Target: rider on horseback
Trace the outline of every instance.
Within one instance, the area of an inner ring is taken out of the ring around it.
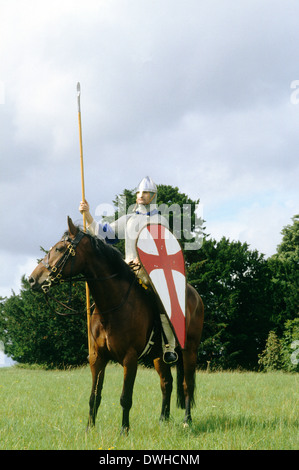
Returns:
[[[116,243],[120,237],[125,239],[125,260],[136,272],[137,276],[141,279],[144,284],[148,284],[148,279],[140,265],[136,251],[136,239],[141,229],[150,223],[158,223],[168,227],[167,220],[157,212],[157,187],[151,178],[147,176],[140,183],[136,191],[136,204],[133,212],[122,216],[117,220],[110,224],[107,223],[103,224],[97,223],[90,214],[89,204],[85,201],[81,201],[79,208],[80,213],[85,215],[88,231],[92,234],[102,239],[105,238],[108,243]],[[160,315],[163,330],[167,339],[167,343],[163,338],[163,361],[169,364],[176,362],[178,356],[175,350],[175,338],[168,319],[164,313]]]

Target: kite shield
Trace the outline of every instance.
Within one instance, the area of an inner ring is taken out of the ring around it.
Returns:
[[[147,274],[151,284],[161,301],[176,337],[182,349],[185,347],[185,340],[186,296],[186,282],[184,257],[180,246],[177,240],[174,236],[167,228],[160,224],[148,224],[139,233],[136,244],[136,248],[139,259]]]

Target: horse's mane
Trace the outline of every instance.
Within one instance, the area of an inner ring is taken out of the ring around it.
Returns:
[[[98,256],[105,259],[109,265],[113,270],[119,274],[120,278],[130,280],[135,276],[134,272],[132,270],[124,260],[121,252],[115,247],[109,244],[95,236],[87,232],[83,234],[89,238],[93,249]],[[65,237],[69,236],[69,232],[67,230],[63,236]],[[75,227],[81,232],[83,232],[79,225]]]

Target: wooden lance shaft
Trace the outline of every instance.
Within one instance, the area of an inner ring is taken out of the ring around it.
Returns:
[[[80,153],[81,179],[82,199],[85,203],[85,192],[84,175],[83,154],[82,133],[81,114],[80,97],[81,93],[80,84],[78,81],[77,85],[77,89],[78,111],[79,135]],[[87,320],[88,346],[89,356],[91,352],[90,335],[90,298],[89,287],[86,281],[86,298]],[[84,211],[83,213],[83,228],[86,233],[86,219]]]

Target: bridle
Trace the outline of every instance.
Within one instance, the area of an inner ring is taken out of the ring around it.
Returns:
[[[49,291],[51,286],[61,281],[62,277],[62,272],[66,264],[70,257],[75,257],[76,253],[76,249],[78,245],[82,239],[85,236],[85,232],[79,231],[74,239],[68,238],[70,237],[65,238],[64,242],[69,242],[65,251],[57,262],[51,267],[49,263],[49,259],[51,248],[48,253],[46,260],[42,260],[42,263],[49,272],[50,273],[48,277],[41,287],[41,288],[46,295]],[[71,270],[72,273],[72,267]]]

